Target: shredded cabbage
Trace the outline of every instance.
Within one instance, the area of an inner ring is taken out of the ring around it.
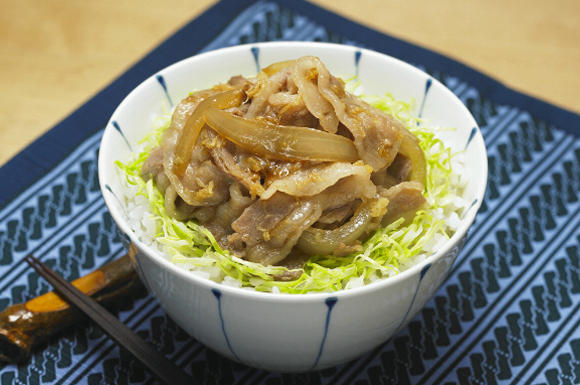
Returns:
[[[242,288],[252,288],[258,291],[300,294],[311,292],[330,292],[358,287],[394,275],[431,255],[452,233],[454,222],[449,220],[450,215],[457,220],[463,205],[459,196],[459,177],[453,176],[451,152],[436,135],[437,128],[429,127],[421,120],[411,115],[414,103],[398,101],[390,93],[383,96],[358,95],[364,100],[375,107],[393,115],[418,137],[426,156],[428,176],[424,194],[431,208],[418,212],[411,224],[403,225],[403,218],[377,231],[363,244],[363,251],[342,257],[315,255],[308,260],[300,277],[293,281],[276,281],[272,276],[288,271],[286,267],[268,266],[243,260],[222,249],[209,231],[192,220],[184,222],[171,218],[165,210],[164,198],[151,180],[144,182],[140,176],[140,170],[152,149],[158,146],[162,132],[169,127],[171,116],[169,112],[155,121],[153,131],[143,139],[141,151],[127,164],[116,162],[126,175],[127,186],[133,188],[126,194],[128,198],[142,195],[150,204],[150,211],[147,215],[149,221],[154,221],[156,230],[155,238],[149,241],[158,243],[160,251],[169,257],[171,261],[181,267],[218,282]],[[350,90],[356,90],[358,84],[350,81]]]

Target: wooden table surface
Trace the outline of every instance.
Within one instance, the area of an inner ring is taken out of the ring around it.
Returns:
[[[73,0],[0,0],[0,165],[6,161],[89,99],[152,49],[190,20],[213,4],[216,0],[103,0],[95,1]],[[580,113],[580,0],[530,0],[524,1],[488,0],[384,0],[312,0],[312,2],[370,27],[449,56],[492,76],[517,90],[536,96],[559,106]]]

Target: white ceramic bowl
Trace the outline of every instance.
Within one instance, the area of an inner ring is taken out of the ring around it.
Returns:
[[[487,157],[483,139],[475,121],[466,108],[456,96],[439,82],[417,68],[391,57],[371,51],[348,46],[320,43],[285,42],[256,44],[223,49],[206,53],[178,62],[146,80],[128,95],[113,114],[103,136],[99,157],[99,175],[102,192],[107,206],[134,257],[140,277],[171,318],[200,342],[225,356],[251,366],[268,370],[289,372],[315,370],[347,362],[382,344],[408,323],[433,295],[448,274],[483,199],[487,176]],[[443,140],[456,151],[466,151],[465,166],[469,181],[463,197],[472,205],[463,216],[459,229],[439,251],[423,262],[395,276],[360,288],[328,294],[293,295],[252,292],[221,285],[195,276],[177,267],[142,243],[127,224],[124,208],[116,197],[121,195],[120,175],[115,165],[116,160],[126,161],[130,156],[130,148],[142,139],[168,100],[177,103],[193,90],[208,88],[235,75],[255,76],[258,69],[277,61],[297,58],[306,55],[319,56],[333,74],[358,74],[367,94],[383,94],[388,91],[398,99],[407,101],[414,98],[422,117],[437,125],[457,128],[444,136]]]

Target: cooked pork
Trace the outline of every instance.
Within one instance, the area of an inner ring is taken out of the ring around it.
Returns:
[[[256,78],[232,77],[228,83],[190,95],[176,107],[170,126],[164,134],[161,146],[153,151],[142,168],[142,178],[152,178],[164,195],[167,213],[180,220],[194,219],[211,231],[219,244],[238,257],[265,265],[281,264],[293,268],[300,267],[311,254],[343,255],[360,250],[360,245],[376,228],[403,217],[410,217],[426,204],[422,194],[425,171],[424,157],[415,138],[394,118],[372,107],[346,90],[343,82],[332,75],[317,57],[307,56],[294,61],[277,63],[264,69]],[[281,274],[278,279],[295,279],[297,274]]]

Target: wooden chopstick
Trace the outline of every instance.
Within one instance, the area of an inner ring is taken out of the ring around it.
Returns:
[[[57,293],[73,305],[77,307],[96,323],[120,346],[130,353],[138,360],[160,380],[169,385],[186,384],[190,385],[194,383],[194,379],[156,350],[100,305],[60,276],[32,255],[29,255],[23,259],[52,285]]]

